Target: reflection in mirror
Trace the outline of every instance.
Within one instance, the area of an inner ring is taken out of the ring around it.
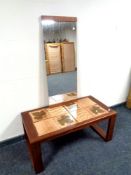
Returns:
[[[76,47],[76,32],[77,28],[76,23],[76,18],[74,17],[70,17],[50,16],[43,16],[41,17],[41,21],[43,32],[43,46],[45,53],[45,59],[47,78],[48,82],[48,86],[49,102],[50,104],[58,102],[67,101],[76,98],[77,86],[77,68]]]

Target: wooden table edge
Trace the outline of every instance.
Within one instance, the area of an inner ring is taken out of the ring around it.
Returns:
[[[28,129],[25,124],[24,127],[27,133],[29,140],[31,144],[34,143],[40,142],[40,143],[45,141],[52,140],[58,137],[63,136],[67,134],[72,133],[79,130],[87,128],[89,126],[104,120],[109,119],[112,117],[116,116],[116,113],[115,112],[111,112],[110,115],[108,112],[108,115],[99,116],[96,120],[96,117],[95,119],[91,119],[87,121],[82,122],[71,125],[67,127],[61,129],[57,131],[46,134],[42,136],[38,136],[36,131],[34,134],[36,135],[33,138],[33,134],[29,135],[30,133],[29,134]],[[36,128],[33,125],[34,129]]]
[[[117,113],[115,111],[108,107],[104,104],[92,96],[86,96],[86,97],[82,97],[68,101],[60,103],[54,105],[54,104],[52,105],[39,108],[27,111],[21,113],[22,117],[23,125],[26,132],[28,136],[29,140],[31,144],[33,143],[47,141],[47,140],[51,140],[52,138],[56,138],[60,136],[65,135],[69,133],[75,132],[75,131],[83,129],[92,124],[112,117],[113,115],[114,117]],[[54,132],[46,134],[47,135],[42,136],[38,136],[37,133],[36,129],[33,124],[32,120],[29,116],[29,112],[36,111],[34,110],[39,110],[48,107],[54,107],[64,105],[70,102],[73,102],[78,100],[81,99],[87,98],[87,97],[89,98],[94,101],[105,109],[107,110],[110,109],[110,111],[106,114],[104,114],[86,121],[74,124],[66,127]]]

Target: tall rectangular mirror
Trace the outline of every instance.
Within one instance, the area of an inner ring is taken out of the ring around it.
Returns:
[[[75,17],[52,16],[41,16],[41,20],[43,35],[43,47],[45,54],[45,58],[44,58],[46,66],[46,71],[48,83],[49,104],[53,104],[52,103],[65,101],[76,98],[77,94],[77,58],[76,49],[77,45],[76,41],[77,23],[77,18]]]

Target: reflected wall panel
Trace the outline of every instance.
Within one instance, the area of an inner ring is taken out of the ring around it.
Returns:
[[[63,72],[75,71],[75,54],[74,43],[72,42],[66,42],[68,43],[63,43],[61,44],[62,58]]]
[[[46,55],[46,59],[48,63],[48,71],[46,72],[49,72],[51,74],[56,73],[60,73],[62,71],[61,58],[61,52],[60,43],[47,43],[49,44],[45,44]]]

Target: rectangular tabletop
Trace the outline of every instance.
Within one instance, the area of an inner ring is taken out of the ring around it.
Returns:
[[[29,139],[30,143],[41,142],[45,140],[51,139],[56,137],[62,135],[81,129],[91,124],[96,122],[110,117],[110,116],[115,114],[116,112],[106,106],[102,103],[91,96],[87,96],[89,97],[85,97],[76,99],[50,106],[37,109],[31,111],[23,112],[22,114],[23,124]]]

